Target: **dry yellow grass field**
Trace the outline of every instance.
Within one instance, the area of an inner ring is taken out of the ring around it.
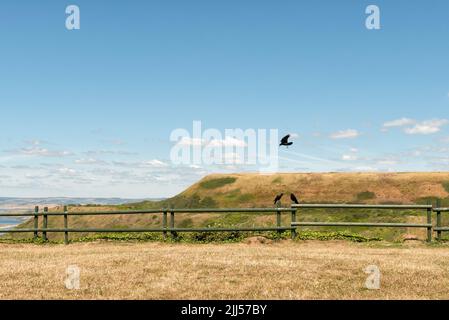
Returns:
[[[424,243],[395,245],[385,243],[377,244],[359,244],[341,241],[283,241],[270,244],[183,244],[102,242],[78,243],[68,245],[0,244],[0,298],[5,299],[449,299],[449,251],[447,245],[429,246]],[[374,264],[381,269],[381,285],[379,290],[369,290],[365,288],[366,275],[363,269]],[[81,270],[80,290],[69,290],[65,288],[66,268],[70,265],[77,265]]]

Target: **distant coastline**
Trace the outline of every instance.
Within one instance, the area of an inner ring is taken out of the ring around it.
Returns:
[[[19,213],[19,214],[33,211],[35,206],[45,207],[54,207],[60,205],[72,204],[81,205],[91,204],[106,205],[116,205],[142,201],[145,200],[151,200],[155,201],[161,199],[156,199],[152,198],[148,199],[133,199],[111,198],[80,198],[58,197],[38,198],[0,197],[0,213],[5,213],[9,212],[14,213]],[[28,220],[31,217],[22,217],[19,216],[15,217],[0,217],[0,230],[5,229],[12,228]]]

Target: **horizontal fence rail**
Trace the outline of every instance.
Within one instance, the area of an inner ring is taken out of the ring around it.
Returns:
[[[343,226],[366,227],[405,227],[424,228],[428,228],[432,227],[432,224],[419,224],[397,223],[366,223],[346,222],[293,222],[291,226]]]
[[[173,237],[182,232],[232,232],[236,231],[247,232],[275,231],[280,232],[290,231],[292,238],[296,237],[298,227],[314,226],[319,227],[333,226],[362,227],[420,228],[425,228],[427,232],[427,241],[432,241],[432,231],[437,232],[437,239],[441,240],[442,232],[449,231],[449,226],[442,226],[442,213],[449,212],[449,207],[441,207],[438,203],[435,208],[430,205],[374,205],[352,204],[292,204],[290,208],[281,207],[267,208],[204,208],[192,209],[168,208],[144,210],[116,211],[69,212],[67,205],[61,212],[50,212],[46,206],[42,212],[36,205],[34,212],[24,213],[0,213],[0,217],[33,217],[33,228],[16,228],[0,229],[0,233],[33,233],[35,240],[41,232],[43,240],[48,240],[47,233],[64,233],[64,243],[69,244],[69,233],[131,233],[148,232],[163,233],[164,239],[169,232]],[[334,222],[296,221],[301,209],[335,209],[400,210],[425,210],[427,214],[427,223],[346,222]],[[184,228],[175,227],[175,214],[188,213],[200,214],[204,213],[223,214],[243,213],[248,214],[260,214],[275,213],[276,225],[269,227],[210,227],[202,228],[198,227]],[[73,216],[123,215],[136,215],[139,214],[162,214],[162,227],[149,228],[69,228],[69,218]],[[48,228],[48,218],[62,215],[64,227],[60,228]],[[287,226],[282,225],[281,214],[289,213],[291,217],[291,223]],[[432,222],[432,212],[436,212],[437,221],[434,228]],[[42,224],[39,228],[39,220],[42,216]]]
[[[432,209],[432,205],[375,205],[353,204],[292,204],[292,208],[321,208],[344,209],[399,209],[406,210],[421,209]]]
[[[399,223],[387,223],[365,222],[360,223],[356,222],[302,222],[292,221],[291,225],[296,227],[303,226],[337,226],[360,227],[376,227],[409,228],[425,228],[427,231],[427,241],[431,243],[432,237],[432,212],[433,208],[431,204],[425,205],[374,205],[352,204],[293,204],[291,208],[302,209],[306,208],[311,209],[367,209],[390,210],[426,210],[427,216],[427,224]]]

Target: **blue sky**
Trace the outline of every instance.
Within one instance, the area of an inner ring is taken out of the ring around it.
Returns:
[[[280,151],[280,171],[445,171],[449,169],[449,31],[449,2],[434,0],[431,6],[425,1],[137,1],[5,1],[0,2],[0,102],[2,122],[0,140],[0,196],[83,196],[156,197],[173,195],[210,172],[246,172],[254,169],[238,164],[231,166],[174,166],[170,160],[170,134],[176,127],[191,130],[193,121],[198,120],[207,128],[278,129],[280,134],[293,133],[294,146]],[[69,31],[65,27],[65,7],[72,4],[80,6],[81,29]],[[381,30],[367,30],[365,8],[371,3],[380,7]]]

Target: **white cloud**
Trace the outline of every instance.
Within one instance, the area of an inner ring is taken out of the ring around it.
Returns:
[[[126,155],[124,156],[138,155],[138,153],[134,152],[129,152],[121,150],[90,150],[83,153],[88,156],[107,155]]]
[[[342,156],[342,160],[347,161],[353,161],[358,159],[357,156],[349,154],[343,154]]]
[[[43,144],[43,141],[42,141],[38,139],[34,139],[30,140],[26,140],[25,143],[28,144],[35,146],[37,146]]]
[[[231,137],[228,136],[224,138],[226,139],[215,139],[211,140],[208,144],[208,146],[213,147],[246,147],[247,145],[245,141],[243,140],[241,140]]]
[[[77,171],[71,168],[63,167],[64,168],[59,168],[57,171],[62,174],[73,175],[77,173]]]
[[[416,122],[416,120],[404,117],[404,118],[397,119],[392,121],[386,122],[383,125],[384,128],[399,127],[401,127],[415,124]]]
[[[361,172],[374,172],[378,171],[378,168],[367,166],[357,166],[359,167],[355,167],[351,169],[352,171]]]
[[[93,158],[82,158],[84,159],[79,159],[75,160],[75,163],[78,164],[94,165],[97,164],[106,164],[106,162],[104,161]]]
[[[295,133],[291,133],[290,136],[293,140],[294,139],[299,138],[299,134]]]
[[[151,167],[156,168],[164,168],[169,166],[168,164],[162,161],[155,159],[139,162],[130,162],[116,161],[112,161],[112,164],[116,166],[122,167],[135,168],[147,168]]]
[[[109,143],[113,145],[120,145],[118,146],[125,145],[126,143],[126,142],[120,139],[114,139],[110,140],[107,140],[104,142]]]
[[[32,148],[23,148],[17,151],[13,152],[18,153],[25,155],[32,156],[53,157],[63,157],[67,156],[72,155],[72,153],[68,151],[52,151],[45,148],[34,147]]]
[[[356,148],[350,148],[350,152],[355,153],[359,152],[358,151],[358,149]]]
[[[404,132],[408,134],[432,134],[440,131],[440,128],[448,123],[448,120],[444,119],[436,119],[419,122],[413,119],[407,118],[402,118],[391,121],[383,123],[382,131],[384,132],[388,131],[388,128],[397,127],[405,127]]]
[[[183,137],[177,144],[181,146],[204,146],[206,145],[212,147],[246,147],[247,145],[245,141],[228,136],[226,136],[225,139],[212,139],[208,141],[204,139],[198,138]]]
[[[166,167],[169,165],[159,160],[155,159],[152,160],[141,162],[141,166],[148,167],[146,166],[153,167]]]
[[[359,136],[360,134],[357,130],[353,129],[348,129],[346,130],[342,130],[331,134],[330,137],[333,139],[340,139],[355,138]]]
[[[182,139],[176,144],[183,146],[201,146],[204,144],[204,140],[199,138],[182,137]]]
[[[423,135],[431,134],[439,132],[442,126],[446,125],[449,121],[446,119],[435,119],[433,120],[429,120],[418,123],[412,127],[411,128],[407,128],[403,131],[408,134],[425,134]]]
[[[377,164],[382,165],[394,165],[398,164],[398,161],[394,160],[379,160],[377,163]]]

